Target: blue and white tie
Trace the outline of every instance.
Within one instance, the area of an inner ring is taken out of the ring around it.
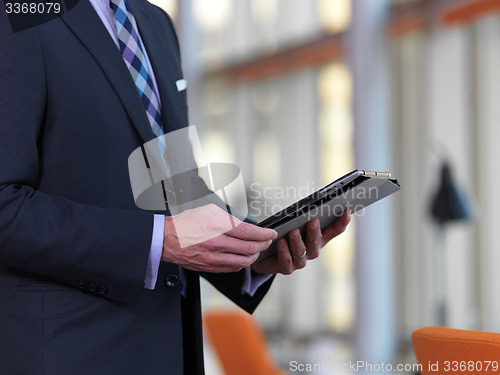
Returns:
[[[162,136],[164,132],[161,116],[161,112],[159,103],[150,74],[148,70],[148,65],[144,53],[144,48],[139,37],[135,20],[130,6],[126,0],[110,0],[110,5],[114,12],[115,16],[115,22],[121,54],[132,76],[144,107],[150,124],[154,134],[158,137]]]

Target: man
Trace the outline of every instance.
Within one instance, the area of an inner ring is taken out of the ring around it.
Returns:
[[[138,209],[134,202],[129,179],[127,160],[132,151],[159,135],[187,126],[185,92],[177,90],[176,82],[182,79],[178,43],[171,21],[166,14],[145,0],[112,1],[98,0],[81,0],[73,9],[60,17],[24,31],[12,32],[5,11],[0,16],[0,144],[0,374],[58,375],[203,374],[199,273],[250,314],[266,293],[276,273],[289,274],[317,256],[320,247],[345,229],[350,217],[346,214],[322,234],[316,222],[310,223],[305,240],[296,231],[291,233],[288,241],[278,241],[278,255],[259,263],[253,263],[276,235],[273,231],[242,223],[220,236],[185,248],[180,247],[183,237],[202,237],[203,231],[217,230],[229,215],[212,204],[177,214],[175,221],[164,212],[148,212]],[[141,64],[133,72],[118,29],[131,26],[129,36],[139,31],[136,46]],[[139,87],[137,71],[145,72],[147,85]],[[192,186],[204,184],[198,177],[192,176]]]

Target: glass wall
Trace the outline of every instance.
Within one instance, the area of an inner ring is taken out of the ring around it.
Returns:
[[[320,40],[344,32],[349,25],[352,6],[348,0],[324,1],[296,0],[198,1],[182,2],[178,23],[181,29],[181,41],[196,43],[197,48],[184,48],[184,63],[189,84],[191,123],[197,124],[207,160],[232,162],[240,165],[246,184],[251,218],[259,221],[354,168],[352,108],[352,85],[349,68],[341,58],[288,68],[297,61],[273,58],[283,52],[304,48]],[[258,323],[267,334],[276,359],[285,369],[291,360],[309,360],[322,361],[333,356],[348,356],[352,351],[350,338],[356,320],[354,263],[355,253],[355,224],[348,232],[324,250],[319,260],[309,263],[306,269],[289,276],[279,276],[268,295],[255,314]],[[208,285],[203,284],[205,310],[233,307]],[[257,65],[262,59],[268,59],[268,66]]]
[[[384,329],[367,329],[385,321],[378,313],[361,308],[366,301],[373,304],[394,301],[388,307],[397,335],[391,361],[414,362],[410,341],[411,331],[422,326],[439,324],[457,328],[500,331],[500,297],[496,291],[500,282],[500,253],[496,246],[497,211],[500,206],[495,162],[498,158],[500,82],[500,9],[475,8],[472,14],[455,1],[393,0],[388,15],[359,14],[372,0],[184,0],[170,4],[181,39],[186,79],[189,83],[190,123],[198,126],[206,160],[230,162],[240,166],[246,185],[251,219],[259,220],[354,168],[366,168],[361,162],[378,167],[381,154],[404,188],[391,199],[392,206],[377,218],[355,218],[348,231],[323,250],[321,258],[292,276],[279,276],[254,317],[265,331],[276,361],[287,370],[290,360],[344,362],[350,360],[367,360],[358,353],[366,353],[359,343],[375,347]],[[433,201],[441,181],[440,173],[445,162],[451,169],[455,184],[470,214],[469,219],[439,225],[431,214]],[[379,25],[384,31],[380,44],[366,46],[374,53],[366,55],[365,66],[378,65],[365,74],[354,68],[363,42],[355,39],[361,15],[370,26]],[[202,285],[204,309],[235,308],[206,284]],[[363,263],[390,255],[382,274],[365,274]],[[365,99],[366,108],[359,108],[359,97],[367,98],[366,92],[375,79],[385,94]],[[363,142],[381,153],[362,155]],[[206,374],[217,374],[217,365],[211,362]],[[384,233],[381,240],[376,229],[381,222]],[[378,134],[377,122],[382,124],[383,134]],[[384,282],[365,285],[378,278]],[[371,120],[367,113],[381,116]]]

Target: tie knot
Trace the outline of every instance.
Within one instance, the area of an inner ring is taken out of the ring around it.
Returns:
[[[114,13],[115,23],[116,29],[120,40],[121,38],[120,34],[124,33],[124,38],[129,39],[127,38],[131,37],[137,41],[137,32],[134,25],[135,21],[133,13],[131,8],[129,4],[126,0],[110,0],[110,5]]]

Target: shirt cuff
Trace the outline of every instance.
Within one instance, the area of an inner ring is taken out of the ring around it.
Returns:
[[[145,289],[154,290],[156,284],[158,273],[163,247],[164,230],[165,220],[165,216],[155,214],[154,217],[152,238],[146,272],[144,284]]]
[[[253,297],[257,290],[261,286],[273,276],[272,274],[264,274],[252,273],[251,267],[245,268],[245,278],[244,283],[242,288],[242,292],[247,294]]]

